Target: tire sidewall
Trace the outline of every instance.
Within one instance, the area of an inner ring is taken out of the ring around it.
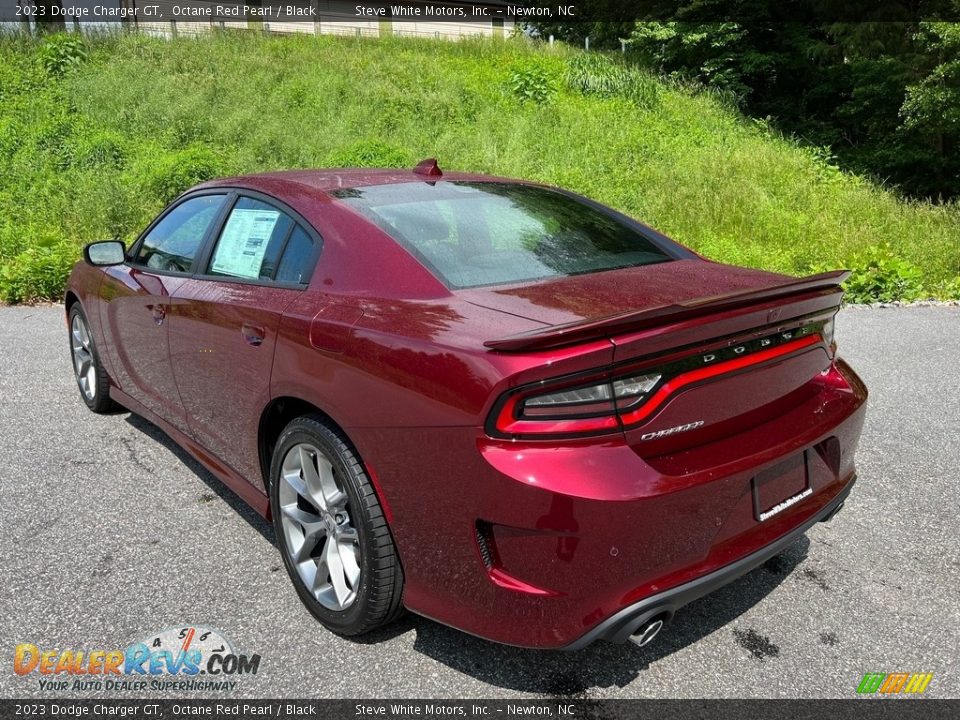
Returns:
[[[370,537],[367,526],[368,522],[356,483],[356,478],[345,463],[339,444],[344,442],[331,431],[317,422],[301,418],[294,421],[283,432],[277,442],[270,469],[270,492],[271,514],[278,547],[288,574],[301,600],[314,616],[333,631],[348,633],[363,622],[366,615],[366,607],[370,594],[370,582],[373,571],[370,560],[373,554],[373,548],[369,547]],[[313,445],[330,460],[339,483],[348,496],[348,509],[352,525],[357,531],[360,550],[360,585],[355,599],[349,607],[341,611],[332,610],[322,605],[305,586],[289,556],[282,524],[279,499],[280,472],[283,460],[289,450],[300,443],[308,443]]]

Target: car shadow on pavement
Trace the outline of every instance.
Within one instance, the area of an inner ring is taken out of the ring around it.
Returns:
[[[276,545],[272,524],[254,511],[249,505],[209,472],[185,450],[181,447],[161,429],[144,418],[129,411],[125,419],[130,425],[167,449],[208,486],[211,492],[227,504],[270,543]]]
[[[624,687],[633,681],[653,663],[682,649],[721,629],[763,599],[805,560],[810,541],[804,536],[780,554],[744,577],[681,609],[655,640],[642,648],[628,643],[620,646],[600,641],[578,652],[526,650],[485,641],[414,615],[409,621],[416,633],[414,649],[456,670],[489,684],[512,691],[535,693],[561,698],[575,698],[596,687]]]

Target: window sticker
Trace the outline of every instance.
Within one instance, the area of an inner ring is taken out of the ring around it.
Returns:
[[[258,279],[260,271],[269,242],[280,215],[280,211],[264,209],[233,209],[219,240],[210,269],[214,273],[249,279]]]

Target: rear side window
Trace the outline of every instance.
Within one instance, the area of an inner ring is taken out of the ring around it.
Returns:
[[[308,273],[310,269],[310,263],[314,254],[313,241],[301,227],[295,226],[280,260],[275,279],[279,282],[306,284],[309,280]]]
[[[207,274],[244,279],[304,284],[309,280],[309,273],[314,255],[314,240],[289,215],[269,203],[251,197],[240,197],[231,210],[222,228],[208,266]]]
[[[209,227],[216,217],[226,196],[221,194],[196,196],[182,202],[167,213],[149,232],[140,244],[133,262],[153,269],[168,272],[188,272],[206,234]]]
[[[634,225],[578,199],[547,188],[511,183],[442,181],[434,183],[417,182],[345,189],[332,194],[361,212],[408,249],[449,287],[458,288],[519,282],[651,264],[671,260],[675,257]]]

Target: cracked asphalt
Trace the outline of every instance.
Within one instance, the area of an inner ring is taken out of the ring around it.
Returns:
[[[0,697],[104,697],[106,692],[41,692],[36,673],[21,678],[12,671],[15,645],[26,642],[51,649],[119,649],[160,629],[196,625],[221,629],[243,653],[262,655],[259,674],[239,678],[231,697],[432,698],[564,697],[587,698],[682,697],[851,697],[865,672],[933,672],[927,697],[960,697],[960,532],[957,467],[960,451],[960,308],[845,309],[838,318],[840,352],[864,378],[872,394],[859,454],[860,479],[844,509],[831,523],[818,525],[783,554],[737,582],[687,607],[652,645],[642,648],[597,644],[576,654],[528,651],[492,644],[411,615],[379,634],[353,641],[335,637],[314,621],[294,595],[274,545],[272,529],[152,425],[128,412],[96,417],[83,406],[71,373],[62,310],[58,307],[0,307],[0,475],[2,531],[0,551]]]

